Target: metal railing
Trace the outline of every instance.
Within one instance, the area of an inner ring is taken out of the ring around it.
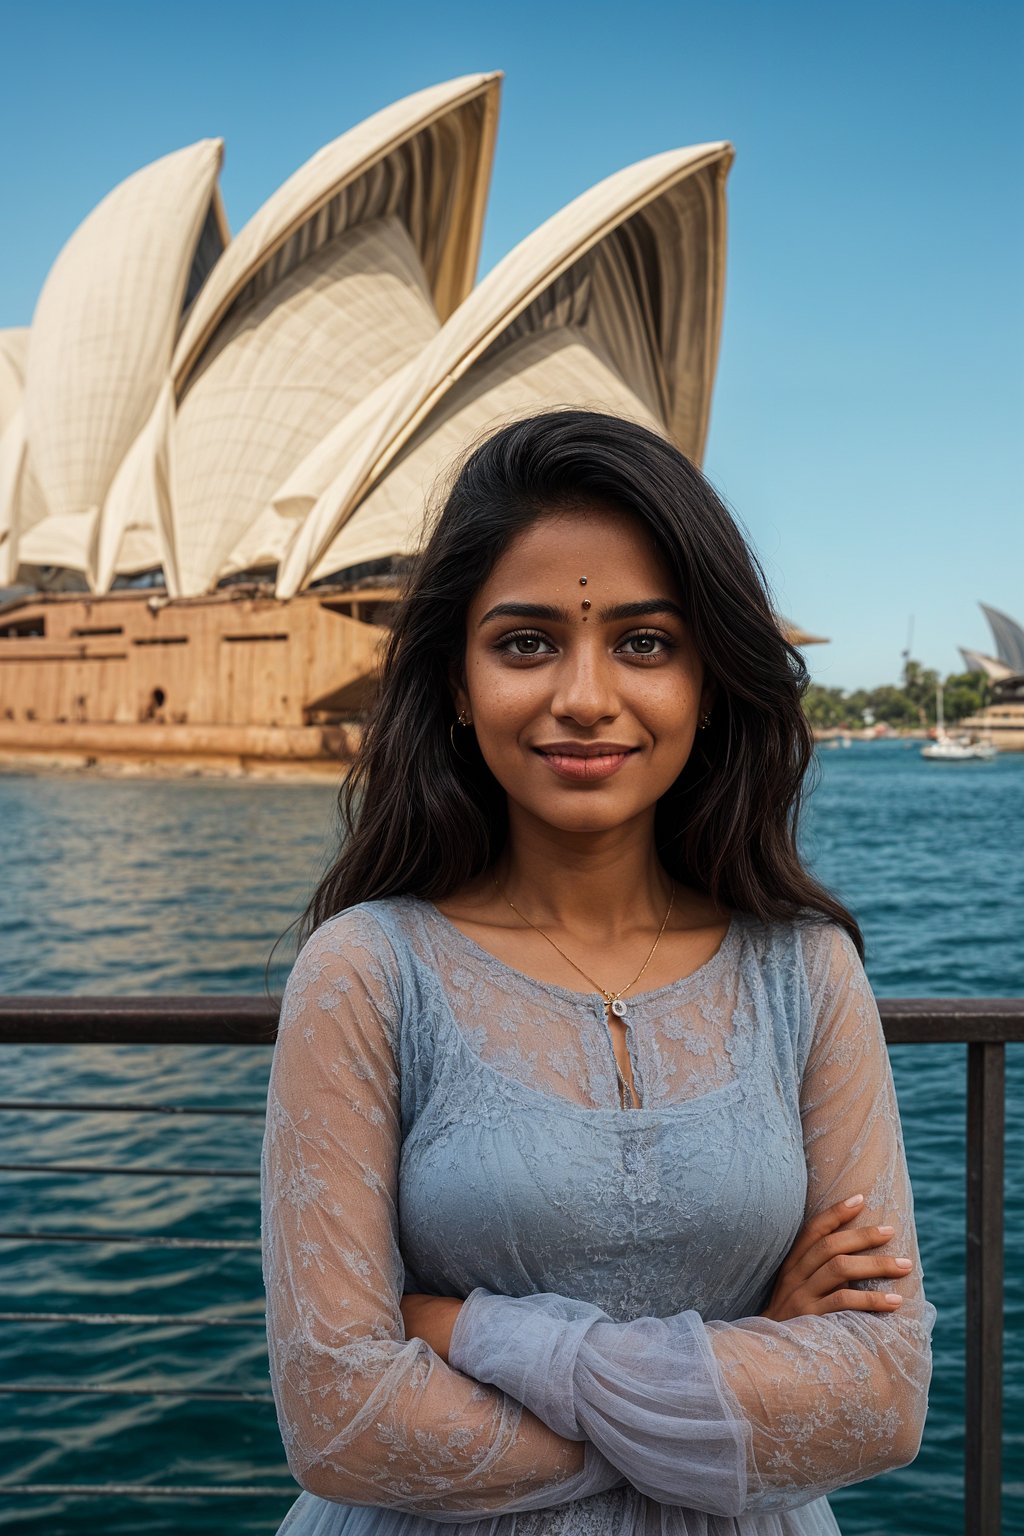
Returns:
[[[888,1045],[967,1044],[966,1239],[965,1536],[1000,1536],[1003,1337],[1005,1046],[1024,1041],[1024,999],[881,999],[879,1007]],[[246,997],[189,996],[160,998],[0,998],[0,1045],[114,1045],[273,1046],[277,1019],[266,1000]],[[295,1486],[108,1484],[3,1483],[0,1494],[32,1496],[181,1498],[191,1496],[266,1498],[296,1491]],[[9,1230],[0,1223],[0,1241],[48,1244],[106,1243],[182,1249],[259,1250],[259,1240],[185,1238],[127,1233]],[[152,1313],[3,1311],[2,1321],[57,1321],[82,1325],[184,1323],[202,1328],[264,1326],[263,1313],[238,1318],[207,1313]],[[271,1402],[271,1394],[227,1389],[166,1389],[83,1383],[34,1384],[0,1384],[0,1394],[109,1395],[208,1401]],[[140,1102],[45,1101],[0,1099],[0,1111],[114,1113],[263,1117],[263,1109]],[[134,1177],[259,1179],[258,1166],[238,1168],[120,1166],[104,1163],[3,1163],[1,1173],[119,1174]]]

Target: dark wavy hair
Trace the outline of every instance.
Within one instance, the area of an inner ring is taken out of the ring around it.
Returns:
[[[726,507],[698,469],[673,445],[641,424],[585,409],[557,409],[510,423],[472,448],[458,469],[409,573],[385,649],[378,687],[358,751],[339,793],[341,848],[300,919],[300,944],[325,920],[358,902],[403,893],[441,899],[492,865],[507,839],[506,795],[483,760],[471,731],[449,734],[455,715],[450,679],[463,675],[467,608],[505,549],[520,531],[546,514],[598,505],[632,516],[649,531],[682,592],[693,643],[717,687],[710,724],[697,734],[689,761],[655,808],[655,840],[667,873],[723,904],[766,920],[816,916],[842,925],[864,958],[863,934],[851,913],[805,869],[797,848],[798,816],[815,747],[800,700],[810,681],[802,657],[779,629],[763,571]]]

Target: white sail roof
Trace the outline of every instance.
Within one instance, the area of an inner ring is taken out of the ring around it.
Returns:
[[[33,317],[26,369],[25,416],[30,455],[54,529],[37,528],[37,537],[71,566],[87,569],[97,516],[120,462],[147,420],[166,377],[183,308],[222,249],[226,230],[216,185],[223,150],[221,140],[205,140],[157,160],[123,181],[89,214],[64,247],[47,277]]]
[[[1013,669],[1001,660],[976,650],[960,647],[960,651],[968,671],[975,671],[983,673],[990,682],[998,682],[1014,675]]]
[[[360,562],[415,549],[420,541],[426,506],[439,479],[443,480],[470,445],[516,417],[566,404],[606,411],[638,421],[656,431],[664,431],[663,424],[584,334],[564,327],[517,339],[488,366],[479,365],[463,378],[362,501],[310,573],[310,582]]]
[[[11,585],[16,579],[16,556],[15,552],[17,507],[21,489],[25,455],[25,437],[23,403],[25,366],[30,331],[27,327],[0,330],[0,586]]]
[[[175,566],[181,594],[199,593],[233,570],[280,558],[295,528],[271,506],[272,493],[340,418],[420,351],[470,289],[475,273],[495,133],[499,74],[469,76],[416,94],[365,121],[320,152],[275,193],[228,249],[187,319],[176,351],[173,372],[179,400],[172,442]]]
[[[703,453],[720,330],[724,279],[725,181],[734,152],[728,143],[705,144],[653,157],[607,178],[542,224],[473,288],[495,139],[501,75],[468,75],[408,97],[352,128],[299,168],[229,244],[217,186],[222,144],[210,139],[167,156],[123,181],[86,219],[65,246],[44,285],[31,330],[0,331],[0,579],[14,580],[19,562],[81,569],[93,590],[106,591],[117,574],[163,565],[170,595],[199,595],[238,570],[277,565],[279,596],[364,560],[406,552],[418,545],[426,501],[439,475],[477,438],[512,417],[563,403],[608,410],[660,430],[699,463]]]
[[[17,534],[15,523],[17,497],[22,469],[25,444],[23,418],[19,410],[15,413],[16,419],[8,422],[5,430],[0,433],[0,587],[12,585],[16,579],[16,564],[15,545]]]
[[[996,644],[998,657],[1010,670],[1012,675],[1024,675],[1024,627],[1004,612],[983,603],[980,606],[987,620]]]
[[[734,154],[728,143],[713,143],[658,155],[607,178],[541,225],[489,273],[413,362],[347,418],[277,490],[275,505],[306,514],[279,570],[277,590],[285,598],[319,575],[356,563],[370,546],[395,554],[408,545],[386,548],[396,531],[397,505],[440,466],[463,427],[542,403],[580,403],[580,384],[593,403],[653,421],[698,462],[704,446],[720,329],[724,272],[725,213],[724,182]],[[542,334],[549,343],[529,353],[529,381],[518,388],[500,354]],[[417,462],[407,461],[405,489],[372,495],[408,444],[423,450]],[[390,526],[370,527],[378,512]],[[414,528],[418,504],[405,519]],[[351,543],[342,533],[352,517]],[[470,376],[456,401],[449,397]]]
[[[104,504],[94,561],[95,587],[98,592],[107,592],[116,574],[133,574],[162,564],[169,587],[176,586],[173,531],[171,525],[171,503],[169,457],[170,427],[173,411],[173,390],[168,376],[150,418],[121,463]]]
[[[29,335],[29,327],[0,330],[0,437],[21,404],[24,392],[24,377]]]
[[[55,543],[54,533],[44,534],[41,545],[47,553],[39,560],[35,547],[35,530],[47,521],[48,513],[41,487],[33,469],[26,434],[24,408],[19,405],[0,437],[0,586],[16,582],[18,568],[21,563],[72,564],[65,556],[68,551],[63,541]],[[70,547],[77,549],[78,524],[65,532],[76,535]],[[52,556],[56,547],[57,557]]]

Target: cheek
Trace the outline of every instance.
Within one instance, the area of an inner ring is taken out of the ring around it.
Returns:
[[[671,666],[650,673],[629,690],[628,702],[638,719],[649,728],[655,737],[682,737],[694,728],[700,689],[688,672]]]
[[[547,696],[538,670],[527,668],[517,669],[485,657],[474,662],[466,669],[474,704],[475,715],[483,727],[501,734],[507,734],[514,729],[520,718],[535,713]]]

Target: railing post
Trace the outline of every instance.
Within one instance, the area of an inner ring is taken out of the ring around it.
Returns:
[[[1005,1045],[985,1042],[968,1044],[967,1133],[966,1369],[965,1394],[965,1529],[968,1536],[999,1536],[1001,1516],[1001,1440],[1003,1322],[1003,1231],[1005,1088]]]

